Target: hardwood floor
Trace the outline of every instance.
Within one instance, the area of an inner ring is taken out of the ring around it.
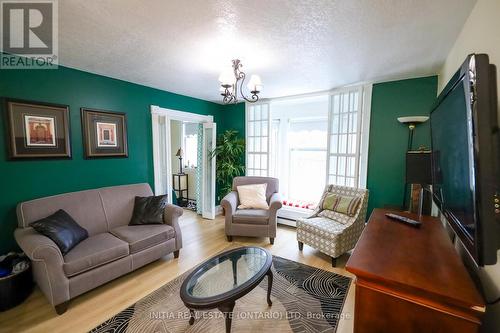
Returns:
[[[86,332],[160,287],[172,279],[226,248],[241,245],[255,245],[265,247],[274,254],[292,260],[347,276],[354,277],[343,268],[349,256],[345,255],[337,259],[337,267],[333,268],[329,257],[305,245],[303,251],[299,252],[294,228],[279,225],[274,245],[270,245],[268,238],[233,237],[233,243],[227,242],[224,230],[224,221],[222,216],[217,216],[216,220],[205,220],[198,217],[195,213],[186,210],[180,221],[183,234],[183,246],[178,259],[174,259],[172,254],[129,274],[102,286],[72,300],[66,313],[58,316],[37,287],[32,295],[22,304],[11,310],[0,313],[0,332]],[[343,310],[345,318],[340,320],[337,333],[353,332],[354,297],[354,287],[352,283]]]

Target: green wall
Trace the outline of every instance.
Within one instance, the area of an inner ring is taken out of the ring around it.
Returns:
[[[158,105],[162,107],[208,115],[214,115],[216,122],[225,123],[225,128],[231,124],[224,120],[234,116],[225,106],[122,81],[63,67],[56,70],[0,70],[0,96],[69,105],[70,109],[71,143],[73,159],[64,160],[7,161],[5,142],[5,119],[2,113],[0,120],[0,180],[1,185],[0,204],[0,254],[15,248],[13,234],[16,224],[15,205],[21,201],[61,193],[105,186],[141,182],[148,182],[153,186],[153,168],[150,105]],[[80,113],[80,107],[86,107],[127,113],[129,158],[84,160],[83,153]],[[220,118],[223,111],[224,117]]]
[[[370,214],[373,208],[388,206],[401,206],[403,201],[405,166],[405,153],[407,149],[408,135],[408,127],[398,122],[396,117],[418,115],[429,115],[430,109],[436,98],[437,92],[437,76],[428,77],[388,82],[373,85],[370,126],[367,188],[370,190],[368,213]],[[417,126],[413,142],[414,150],[423,144],[430,149],[430,131],[429,122]]]
[[[77,190],[139,182],[147,182],[153,185],[153,172],[150,105],[158,105],[162,107],[208,115],[214,115],[219,134],[228,129],[236,129],[243,138],[245,134],[245,103],[226,106],[72,69],[61,67],[56,70],[0,70],[0,96],[70,105],[72,160],[6,161],[4,116],[0,117],[0,181],[2,190],[0,196],[0,254],[15,248],[13,233],[16,225],[15,206],[20,201]],[[401,205],[404,185],[404,162],[408,130],[395,119],[400,115],[427,115],[436,95],[437,76],[382,83],[373,85],[368,172],[368,187],[370,191],[369,210],[387,205]],[[86,107],[127,113],[129,158],[84,160],[83,153],[80,113],[80,107]],[[421,144],[430,145],[429,127],[427,123],[418,127],[414,141],[415,147]]]
[[[239,103],[235,104],[225,105],[222,110],[220,114],[219,121],[217,125],[217,131],[218,135],[222,134],[225,131],[230,129],[238,131],[240,137],[245,139],[245,103]],[[226,194],[221,192],[218,185],[216,190],[217,196],[216,201],[219,202],[224,196]],[[244,156],[241,162],[244,166],[245,162]]]
[[[219,119],[218,128],[218,133],[220,134],[226,130],[230,129],[238,131],[241,137],[245,138],[245,103],[240,103],[236,104],[225,105]]]

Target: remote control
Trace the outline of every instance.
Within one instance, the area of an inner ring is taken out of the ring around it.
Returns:
[[[389,218],[397,221],[402,222],[414,227],[420,227],[422,223],[418,221],[402,216],[390,213],[386,213],[385,215]]]

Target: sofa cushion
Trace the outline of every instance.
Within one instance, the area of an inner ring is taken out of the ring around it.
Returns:
[[[330,219],[335,221],[336,222],[344,224],[351,224],[356,218],[357,217],[352,217],[335,211],[327,210],[323,210],[317,214],[318,217],[322,217]]]
[[[44,235],[54,241],[61,251],[63,255],[67,253],[79,243],[88,237],[88,232],[83,228],[64,210],[60,209],[52,215],[31,223],[31,226],[38,232]]]
[[[163,224],[163,214],[165,207],[168,202],[167,195],[162,195],[158,196],[154,196],[142,197],[136,196],[134,202],[134,208],[132,217],[128,225],[136,225],[159,224]]]
[[[303,232],[313,234],[322,238],[335,239],[338,235],[342,233],[347,226],[346,225],[330,219],[322,217],[313,217],[315,218],[303,219],[297,219],[297,229],[301,229]]]
[[[237,209],[233,217],[233,222],[240,224],[252,224],[263,225],[268,224],[269,216],[269,211],[262,209]]]
[[[18,204],[17,211],[19,227],[24,228],[28,227],[30,223],[38,220],[57,212],[60,208],[65,211],[82,227],[87,230],[90,236],[106,232],[108,231],[106,216],[108,214],[104,212],[103,204],[99,194],[99,190],[88,190],[69,193],[27,201]],[[133,208],[133,196],[131,199],[131,205]],[[124,224],[128,223],[129,219]]]
[[[322,203],[322,209],[324,210],[333,211],[344,214],[350,216],[354,216],[356,213],[361,202],[361,198],[358,196],[347,196],[341,195],[334,193],[329,193],[325,197]]]
[[[104,208],[108,225],[108,231],[118,227],[128,225],[132,217],[134,206],[134,201],[136,196],[146,197],[154,195],[150,187],[146,182],[142,184],[135,184],[109,187],[97,189],[102,200],[102,204]]]
[[[67,277],[70,277],[105,264],[126,256],[129,254],[129,248],[128,244],[109,233],[102,233],[100,234],[94,235],[82,241],[64,256],[64,260],[63,269]]]
[[[163,225],[156,224],[154,225],[142,225],[124,226],[113,229],[111,233],[122,240],[128,243],[130,248],[130,253],[132,254],[174,238],[175,232],[171,226],[162,224]]]
[[[266,195],[267,183],[261,184],[254,184],[237,186],[237,190],[240,203],[237,209],[269,209],[268,203],[266,199]]]

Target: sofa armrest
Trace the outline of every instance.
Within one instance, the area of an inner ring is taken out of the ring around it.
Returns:
[[[224,208],[226,216],[229,214],[231,216],[234,214],[237,208],[238,198],[238,193],[235,191],[230,191],[221,201],[221,206]]]
[[[176,250],[179,250],[182,246],[182,233],[178,221],[179,217],[183,215],[183,209],[175,205],[171,204],[167,204],[164,209],[163,218],[164,223],[173,227],[175,231],[176,246]]]
[[[69,280],[66,276],[63,269],[64,259],[60,250],[54,242],[49,238],[37,232],[32,228],[18,228],[15,232],[15,238],[18,244],[32,262],[34,279],[42,291],[53,305],[58,305],[70,299],[69,284]]]
[[[269,227],[275,232],[270,233],[275,235],[276,231],[277,219],[277,211],[282,207],[281,196],[279,193],[273,193],[269,201]]]
[[[235,191],[231,191],[222,199],[220,203],[224,210],[225,218],[225,231],[226,235],[232,235],[232,218],[236,211],[238,203],[238,193]]]
[[[57,245],[49,238],[37,232],[32,228],[20,228],[15,230],[15,237],[18,244],[27,256],[33,261],[40,260],[51,260],[63,264],[64,260],[61,252]]]
[[[283,207],[282,206],[281,195],[278,193],[273,193],[270,199],[269,203],[269,207],[270,211],[276,211]]]

